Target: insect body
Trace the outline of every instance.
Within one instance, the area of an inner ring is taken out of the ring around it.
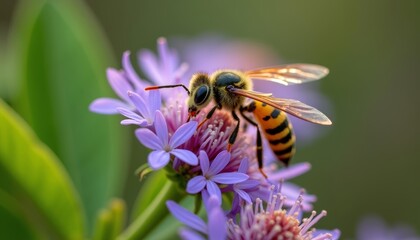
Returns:
[[[205,107],[214,99],[215,106],[208,113],[205,119],[201,122],[199,126],[212,117],[215,111],[223,108],[232,112],[232,117],[238,122],[229,138],[228,147],[229,152],[236,139],[239,130],[240,120],[236,113],[238,111],[248,122],[257,127],[257,155],[258,163],[261,173],[266,176],[262,170],[262,143],[259,125],[243,113],[246,111],[253,112],[255,117],[264,131],[264,135],[270,143],[270,146],[278,158],[278,159],[287,164],[294,153],[294,146],[295,138],[292,131],[292,128],[286,117],[285,112],[307,121],[318,124],[325,125],[330,125],[331,121],[322,113],[316,109],[300,102],[296,100],[279,98],[273,97],[271,93],[266,93],[256,92],[252,90],[253,79],[258,79],[264,81],[271,81],[279,84],[286,85],[299,84],[320,79],[328,74],[328,69],[319,65],[307,64],[292,64],[243,72],[235,70],[223,70],[217,71],[210,75],[202,73],[194,74],[190,81],[189,89],[182,84],[161,86],[156,86],[145,88],[149,90],[163,88],[183,87],[189,93],[188,105],[189,117],[193,117],[197,115],[201,109]],[[243,106],[246,98],[254,99],[254,102],[247,106]]]
[[[287,166],[290,160],[293,156],[295,152],[295,136],[293,131],[292,126],[284,112],[277,109],[262,102],[256,101],[252,101],[247,107],[243,107],[242,109],[249,112],[252,112],[257,122],[269,144],[276,157]]]

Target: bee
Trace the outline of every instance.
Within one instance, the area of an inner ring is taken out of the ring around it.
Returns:
[[[230,151],[237,137],[240,125],[240,119],[237,114],[238,111],[244,119],[257,128],[256,153],[260,172],[267,178],[266,174],[263,171],[261,130],[269,143],[271,148],[279,160],[288,165],[289,161],[293,156],[295,152],[295,137],[290,123],[287,118],[287,113],[309,122],[322,125],[331,125],[332,123],[322,112],[297,100],[273,97],[271,93],[267,93],[257,92],[253,90],[253,80],[271,81],[285,86],[304,83],[320,79],[326,76],[329,72],[327,68],[319,65],[309,64],[289,64],[266,68],[257,69],[249,71],[241,71],[228,69],[216,71],[210,75],[203,73],[198,73],[192,76],[189,88],[182,84],[148,87],[144,90],[149,90],[165,88],[183,87],[189,94],[188,105],[189,119],[195,116],[213,100],[215,104],[207,114],[205,118],[199,125],[199,127],[205,122],[210,119],[216,110],[224,109],[230,111],[234,120],[236,121],[236,125],[229,138],[227,150]],[[245,112],[252,112],[258,124],[246,115]],[[254,100],[248,105],[245,105],[245,99],[250,99]]]

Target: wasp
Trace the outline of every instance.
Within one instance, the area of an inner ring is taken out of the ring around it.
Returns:
[[[295,151],[295,136],[290,123],[287,118],[287,113],[309,122],[322,125],[331,125],[332,123],[324,114],[315,108],[293,99],[287,99],[274,97],[271,93],[265,93],[253,91],[253,80],[271,81],[285,86],[304,83],[320,79],[326,76],[330,72],[327,68],[319,65],[309,64],[290,64],[267,68],[263,68],[247,71],[241,71],[228,69],[216,71],[212,74],[198,73],[192,76],[189,88],[182,84],[147,87],[145,90],[149,90],[165,88],[183,87],[187,92],[189,96],[188,101],[188,107],[189,119],[195,116],[213,100],[215,104],[207,114],[205,118],[199,125],[199,127],[205,122],[210,119],[216,110],[224,109],[230,111],[234,120],[236,121],[236,125],[229,138],[227,150],[230,151],[237,137],[241,120],[236,113],[239,112],[244,119],[256,127],[257,131],[256,147],[256,153],[260,172],[267,178],[266,174],[263,171],[261,130],[279,161],[280,160],[287,166]],[[258,123],[246,115],[245,112],[252,112]],[[245,105],[245,99],[253,99],[250,104]]]

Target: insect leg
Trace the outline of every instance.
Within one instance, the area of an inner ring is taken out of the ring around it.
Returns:
[[[206,118],[201,122],[200,123],[197,128],[198,129],[208,120],[211,118],[214,113],[216,109],[220,109],[222,108],[218,105],[215,106],[210,110],[206,116]]]
[[[240,120],[238,116],[236,115],[235,110],[232,110],[232,116],[237,122],[237,124],[229,139],[228,144],[227,150],[230,152],[231,150],[231,148],[235,141],[236,140],[239,129],[240,124]]]
[[[145,89],[146,91],[151,90],[153,90],[163,88],[169,88],[182,87],[187,91],[188,95],[190,95],[190,91],[189,90],[185,85],[181,84],[176,84],[174,85],[168,85],[158,86],[154,86],[146,87]]]
[[[241,107],[240,109],[240,113],[243,118],[251,124],[255,126],[257,129],[256,149],[257,155],[258,165],[260,173],[266,178],[268,178],[266,174],[264,173],[263,168],[263,159],[262,152],[263,154],[262,140],[260,130],[257,123],[256,123],[243,113],[245,112],[243,111],[247,111],[247,107]]]

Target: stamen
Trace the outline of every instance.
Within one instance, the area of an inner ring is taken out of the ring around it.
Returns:
[[[281,210],[283,206],[286,199],[286,196],[284,196],[280,193],[279,192],[280,198],[280,202],[278,208],[279,212]]]
[[[273,193],[275,186],[273,185],[271,185],[269,189],[270,193],[267,204],[267,208],[271,208],[270,207],[272,200]]]
[[[260,201],[259,197],[258,199],[257,197],[256,202],[254,208],[254,215],[257,215],[258,213],[258,201]]]
[[[314,213],[315,212],[316,215],[316,212],[314,211],[313,211],[309,221],[307,221],[306,227],[305,225],[303,229],[302,227],[301,233],[304,233],[306,231],[316,223],[323,217],[327,215],[327,213],[324,209],[321,213],[312,220]]]
[[[301,227],[300,225],[301,229],[301,233],[305,233],[308,229],[308,227],[307,226],[316,214],[316,211],[312,211],[311,215],[310,216],[310,217],[306,218],[305,217],[302,221]]]
[[[248,212],[252,212],[252,206],[250,205],[246,205],[243,209],[241,220],[241,224],[242,228],[243,229],[249,226],[250,226],[249,221],[250,220]]]
[[[280,179],[278,186],[278,192],[281,192],[284,181],[283,177],[282,179]]]
[[[271,239],[275,237],[279,232],[280,234],[281,228],[281,227],[277,225],[275,226],[274,226],[270,232],[268,234],[265,239]],[[292,236],[293,238],[293,235]]]
[[[298,208],[300,205],[302,201],[302,195],[299,195],[298,198],[293,205],[291,209],[290,209],[288,214],[289,216],[295,214],[295,213],[298,209]]]
[[[276,195],[278,194],[274,195],[273,194],[272,200],[272,204],[271,202],[270,209],[268,210],[272,215],[275,208],[277,199],[278,196]]]

